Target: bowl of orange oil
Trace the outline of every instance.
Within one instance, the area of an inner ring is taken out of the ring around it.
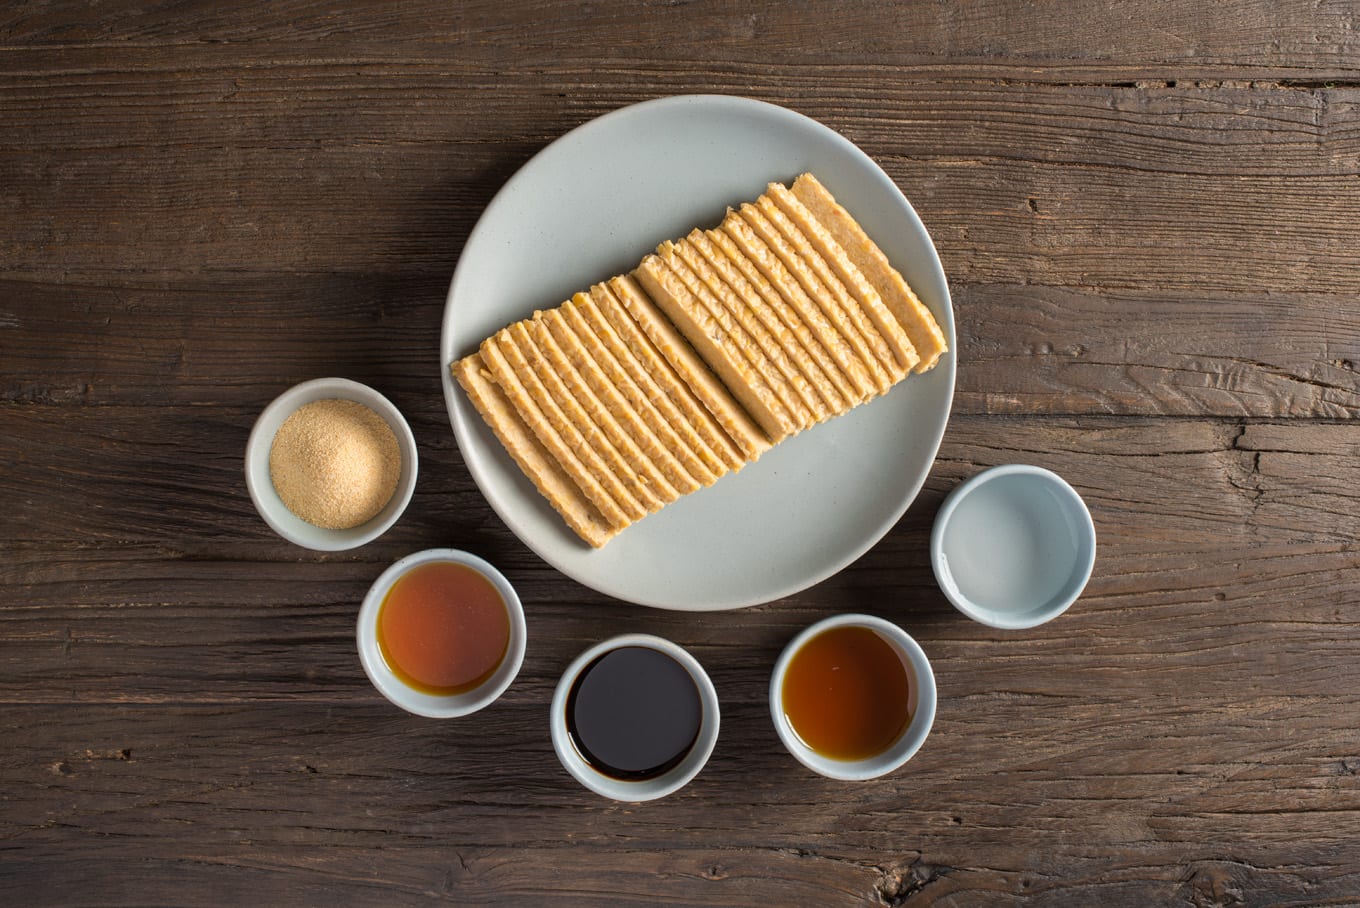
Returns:
[[[805,629],[786,646],[773,669],[769,693],[771,716],[783,745],[801,764],[819,774],[834,779],[856,781],[879,777],[900,767],[919,751],[933,724],[936,707],[936,686],[927,655],[910,635],[889,621],[869,615],[845,614],[822,620]]]
[[[361,606],[357,628],[357,646],[363,669],[375,687],[392,703],[413,714],[433,718],[456,718],[481,710],[499,698],[515,679],[522,665],[526,646],[526,628],[523,607],[512,585],[494,566],[477,556],[457,549],[431,549],[409,555],[392,564],[371,586]]]

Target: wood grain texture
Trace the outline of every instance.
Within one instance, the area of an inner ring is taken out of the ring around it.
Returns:
[[[843,0],[755,5],[728,0],[599,4],[577,0],[515,10],[492,0],[450,4],[426,0],[404,4],[399,15],[383,2],[348,3],[340,9],[306,0],[244,4],[242,14],[228,14],[213,2],[160,0],[131,8],[112,0],[88,3],[34,1],[13,6],[0,19],[0,36],[13,48],[115,48],[269,44],[428,54],[450,48],[475,59],[530,66],[554,63],[582,48],[594,48],[602,62],[630,58],[763,64],[795,57],[810,64],[858,62],[868,58],[886,65],[1027,66],[1032,74],[1049,66],[1081,67],[1089,71],[1145,73],[1160,68],[1214,72],[1272,71],[1293,76],[1355,74],[1360,43],[1354,7],[1343,0],[1229,0],[1206,9],[1138,0],[1113,9],[1097,0],[1019,6],[1006,0],[958,4],[889,4]]]
[[[377,3],[25,2],[0,8],[0,641],[0,905],[552,904],[1296,906],[1360,904],[1360,552],[1356,546],[1360,337],[1360,31],[1352,2],[892,3]],[[721,615],[659,612],[612,601],[547,568],[492,513],[461,461],[440,393],[439,332],[449,278],[479,213],[518,166],[565,130],[631,102],[690,91],[750,95],[800,110],[840,131],[879,161],[923,216],[949,275],[958,332],[955,413],[924,491],[884,540],[837,577],[779,602]],[[379,541],[345,554],[306,553],[275,538],[254,513],[242,481],[244,443],[259,409],[292,383],[328,373],[367,381],[391,397],[411,420],[422,462],[420,485],[405,517]],[[422,721],[391,708],[362,676],[352,628],[365,589],[393,559],[434,545],[468,548],[503,568],[527,605],[530,646],[520,678],[493,708],[454,723]],[[575,785],[553,757],[545,715],[558,674],[586,646],[626,630],[659,633],[688,647],[712,673],[724,711],[714,758],[684,791],[652,805],[612,804]],[[769,670],[784,644],[813,620],[850,610],[900,622],[930,654],[941,699],[928,743],[904,770],[867,784],[838,784],[807,773],[778,744],[766,703]],[[994,631],[963,619],[937,590],[926,553],[932,518],[950,488],[983,468],[1019,460],[1060,471],[1091,505],[1100,543],[1086,595],[1063,618],[1029,632]]]
[[[230,276],[205,287],[186,278],[154,287],[102,287],[85,284],[0,280],[0,355],[13,371],[0,396],[14,408],[0,411],[0,447],[20,461],[53,425],[110,422],[103,441],[138,446],[137,433],[185,435],[228,451],[239,444],[263,404],[297,381],[337,373],[370,383],[416,414],[418,442],[447,446],[436,360],[447,275],[422,276],[345,275]],[[1321,294],[1174,294],[1144,289],[1105,292],[1039,286],[960,283],[953,286],[954,311],[961,352],[954,411],[967,414],[1124,416],[1157,415],[1238,418],[1352,418],[1360,401],[1360,316],[1350,296]],[[82,457],[83,445],[53,452],[53,468]],[[254,339],[244,349],[237,339],[244,333]]]
[[[1333,464],[1357,443],[1349,425],[1177,420],[1066,420],[956,416],[929,487],[898,528],[854,567],[806,593],[769,606],[714,617],[651,612],[572,588],[496,530],[458,519],[485,509],[463,479],[438,479],[412,513],[418,536],[471,547],[501,564],[524,596],[533,643],[520,679],[492,710],[456,724],[428,723],[398,714],[366,684],[352,651],[357,600],[386,562],[419,545],[406,521],[391,538],[351,556],[304,556],[263,537],[246,511],[217,527],[150,542],[30,543],[6,547],[15,593],[0,630],[0,688],[15,743],[4,755],[11,829],[23,857],[13,893],[51,874],[69,842],[80,841],[87,866],[108,858],[149,864],[153,889],[126,888],[127,901],[158,892],[306,899],[494,902],[530,896],[536,884],[507,866],[572,866],[569,905],[640,891],[667,901],[862,904],[867,900],[1020,898],[1038,904],[1171,902],[1228,887],[1267,902],[1325,903],[1356,891],[1360,809],[1352,728],[1360,647],[1344,630],[1360,618],[1350,515],[1356,478]],[[682,641],[710,668],[724,705],[724,736],[710,766],[684,793],[657,806],[612,806],[577,788],[554,763],[542,713],[558,674],[574,654],[604,635],[640,628]],[[782,644],[813,619],[844,610],[872,611],[905,625],[934,660],[942,704],[929,745],[902,774],[852,788],[809,777],[778,746],[764,707],[768,672]],[[954,614],[934,587],[923,552],[931,518],[945,491],[961,478],[1015,456],[1062,470],[1090,502],[1102,542],[1098,570],[1083,600],[1060,621],[1021,635],[984,629]],[[155,519],[128,515],[127,535],[164,536]],[[51,892],[77,901],[87,879],[77,872]],[[456,476],[456,451],[446,451],[427,475]],[[356,870],[353,856],[382,847],[382,865]],[[53,732],[29,732],[61,716]],[[158,852],[174,838],[174,860]]]
[[[789,104],[785,77],[754,84],[739,75],[699,77],[685,70],[565,70],[551,75],[560,92],[543,93],[536,73],[508,79],[432,65],[318,64],[305,57],[180,71],[156,65],[130,72],[108,63],[35,90],[28,75],[8,76],[0,160],[13,175],[3,193],[16,221],[0,261],[9,273],[46,281],[76,272],[117,284],[212,271],[357,273],[422,271],[448,274],[487,194],[551,137],[624,103],[693,90],[740,93]],[[1025,86],[967,80],[900,85],[871,69],[852,69],[809,81],[810,96],[792,106],[843,131],[881,163],[919,209],[955,282],[1126,289],[1152,285],[1171,293],[1360,293],[1360,244],[1351,225],[1360,217],[1360,120],[1355,116],[1360,88]],[[449,116],[470,90],[480,98],[478,119]],[[72,107],[84,112],[78,121],[61,114]]]

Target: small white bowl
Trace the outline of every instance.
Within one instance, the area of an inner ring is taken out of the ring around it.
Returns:
[[[642,634],[625,634],[602,642],[586,650],[567,668],[557,685],[551,705],[550,724],[552,742],[557,755],[564,768],[585,787],[602,796],[624,802],[643,802],[663,797],[677,791],[693,779],[707,762],[716,744],[720,722],[719,702],[711,680],[699,662],[683,648],[663,638]],[[688,753],[680,763],[662,775],[645,780],[622,780],[599,771],[583,758],[572,741],[567,722],[567,703],[572,688],[580,674],[597,659],[609,652],[626,647],[646,647],[668,655],[688,671],[699,692],[702,714],[698,737]]]
[[[340,551],[354,548],[376,539],[397,521],[411,500],[418,472],[418,456],[414,437],[408,424],[400,412],[387,398],[368,386],[344,378],[321,378],[297,384],[272,401],[256,420],[247,444],[245,463],[246,484],[255,507],[267,524],[282,537],[300,546],[317,551]],[[382,510],[367,522],[349,529],[325,529],[307,522],[288,509],[273,486],[270,474],[270,455],[276,433],[287,418],[303,405],[326,399],[350,400],[365,405],[381,416],[394,432],[400,449],[401,467],[398,482],[391,498]]]
[[[898,626],[881,618],[860,614],[843,614],[822,620],[806,628],[784,648],[773,669],[769,689],[769,709],[778,735],[787,750],[804,766],[823,776],[837,780],[858,781],[873,779],[899,768],[915,755],[929,734],[935,716],[937,699],[935,680],[928,658],[914,639]],[[845,760],[826,756],[809,747],[797,734],[783,708],[783,686],[791,660],[807,642],[825,631],[844,626],[864,627],[873,631],[896,651],[909,675],[911,721],[894,742],[879,754],[859,760]]]
[[[406,556],[389,567],[371,586],[360,608],[356,634],[359,657],[365,673],[378,691],[394,704],[414,714],[430,718],[455,718],[473,713],[489,705],[501,696],[519,673],[525,655],[527,635],[524,611],[517,593],[508,581],[494,566],[474,555],[457,549],[429,549]],[[453,562],[473,568],[493,583],[504,601],[510,618],[510,637],[507,652],[494,673],[475,689],[458,694],[436,695],[412,688],[394,673],[383,656],[377,640],[378,616],[384,600],[395,582],[412,568],[432,562]]]
[[[931,562],[938,584],[951,603],[962,613],[985,625],[1005,629],[1031,628],[1059,616],[1079,597],[1092,573],[1097,541],[1091,515],[1080,495],[1056,473],[1034,466],[1014,464],[990,468],[965,481],[948,496],[935,518],[931,539]]]

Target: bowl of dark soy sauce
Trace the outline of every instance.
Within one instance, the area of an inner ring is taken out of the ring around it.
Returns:
[[[551,706],[551,733],[555,751],[564,768],[585,787],[605,797],[630,802],[653,800],[673,793],[693,779],[708,761],[717,740],[720,718],[718,700],[712,682],[700,663],[682,647],[655,635],[629,634],[609,639],[585,651],[562,673]]]

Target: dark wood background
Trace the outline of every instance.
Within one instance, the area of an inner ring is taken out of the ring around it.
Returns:
[[[1360,9],[1350,0],[846,2],[351,2],[27,2],[0,6],[0,694],[0,903],[33,905],[462,903],[824,905],[1360,905],[1360,427]],[[493,515],[461,462],[439,389],[438,335],[447,284],[469,231],[496,189],[539,148],[578,123],[637,100],[688,92],[736,93],[784,104],[844,132],[889,171],[931,229],[951,281],[958,329],[958,389],[948,433],[925,491],[884,541],[841,575],[787,600],[729,614],[669,614],[615,602],[568,581],[533,556]],[[314,555],[275,538],[253,511],[241,477],[244,443],[257,411],[292,382],[333,373],[373,384],[411,419],[422,457],[421,482],[406,517],[380,541],[338,556]],[[434,545],[468,548],[501,566],[524,596],[531,642],[520,679],[493,709],[447,724],[403,715],[369,687],[353,649],[353,623],[365,588],[392,559]],[[572,782],[552,756],[545,712],[558,673],[586,645],[625,630],[661,633],[690,648],[711,671],[724,706],[723,734],[708,768],[682,793],[647,806],[607,803]],[[767,675],[781,646],[809,622],[850,608],[886,616],[914,633],[934,661],[941,698],[933,736],[907,768],[876,782],[842,785],[810,775],[782,751],[765,711]],[[933,584],[926,553],[931,518],[949,488],[984,467],[1019,460],[1059,470],[1089,501],[1101,539],[1096,572],[1084,598],[1063,618],[1032,632],[994,632],[955,614]]]

